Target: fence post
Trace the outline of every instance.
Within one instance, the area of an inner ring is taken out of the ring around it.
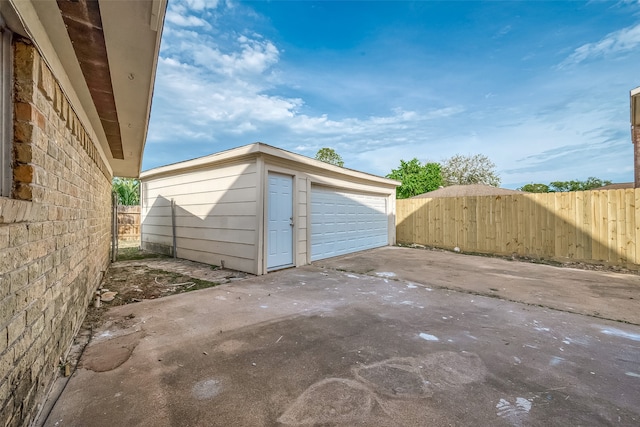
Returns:
[[[176,259],[177,257],[177,249],[176,228],[175,207],[175,201],[173,198],[171,201],[171,211],[172,225],[173,247],[173,258]]]

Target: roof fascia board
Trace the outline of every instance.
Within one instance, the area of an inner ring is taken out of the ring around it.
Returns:
[[[254,143],[219,153],[182,162],[156,168],[141,173],[141,179],[150,178],[159,175],[165,175],[174,172],[182,172],[217,164],[230,159],[235,159],[248,154],[256,155],[261,154],[286,161],[294,164],[307,166],[317,172],[330,172],[345,177],[353,178],[368,182],[374,182],[388,186],[398,186],[402,184],[397,181],[362,172],[333,165],[271,146],[263,143]]]
[[[398,181],[359,171],[337,166],[301,155],[274,147],[263,143],[258,143],[260,147],[260,151],[268,155],[278,158],[293,161],[291,162],[300,163],[315,169],[325,171],[330,171],[340,175],[357,178],[371,182],[376,182],[381,184],[397,186],[402,185]]]
[[[155,52],[157,52],[154,59],[152,67],[151,86],[147,106],[147,119],[143,133],[144,137],[140,154],[138,165],[138,171],[142,171],[142,164],[145,146],[148,133],[155,84],[157,73],[157,68],[163,31],[168,1],[166,0],[153,0],[152,7],[152,13],[150,19],[150,28],[155,31],[158,31],[158,36],[156,41]]]

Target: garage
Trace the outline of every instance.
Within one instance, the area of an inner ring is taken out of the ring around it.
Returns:
[[[254,144],[146,171],[141,174],[141,245],[144,249],[217,266],[221,266],[258,275],[281,269],[305,265],[317,260],[382,246],[395,244],[395,190],[399,182],[385,178],[329,164],[304,156],[261,143]]]
[[[354,252],[388,245],[389,225],[387,218],[387,200],[383,196],[349,192],[318,186],[312,186],[311,193],[311,261],[313,261]]]

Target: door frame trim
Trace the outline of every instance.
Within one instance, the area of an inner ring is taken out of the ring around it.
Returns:
[[[265,165],[263,175],[263,182],[262,189],[263,195],[262,199],[263,209],[262,221],[263,227],[263,232],[261,233],[263,237],[262,250],[263,255],[262,260],[262,273],[267,273],[297,266],[298,255],[296,250],[298,237],[298,216],[295,208],[298,202],[297,187],[297,175],[291,171],[282,169],[269,165]],[[268,249],[269,229],[268,225],[269,189],[269,174],[276,174],[291,177],[292,181],[292,213],[294,225],[292,228],[292,263],[288,265],[271,268],[268,267]]]

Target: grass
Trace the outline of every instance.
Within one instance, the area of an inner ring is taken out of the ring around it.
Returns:
[[[154,253],[142,250],[137,247],[128,247],[124,248],[118,248],[117,261],[138,260],[152,258],[167,258],[166,255]]]
[[[202,289],[218,286],[221,283],[203,280],[191,277],[175,272],[169,272],[162,270],[151,269],[146,272],[149,277],[156,275],[162,276],[164,278],[169,278],[169,283],[165,286],[170,286],[172,282],[190,282],[195,285],[188,287],[176,287],[174,291],[169,294],[174,294],[187,292]]]

